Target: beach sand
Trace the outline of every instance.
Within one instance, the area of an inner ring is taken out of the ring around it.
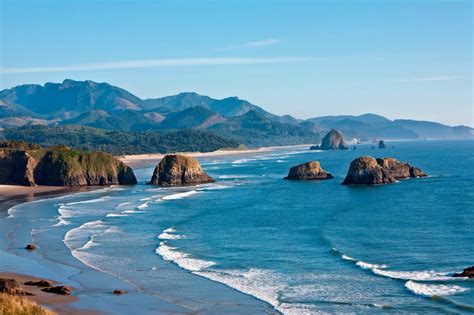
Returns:
[[[25,297],[47,308],[60,314],[81,315],[89,314],[92,315],[101,313],[94,311],[77,310],[69,307],[69,303],[76,301],[78,299],[73,295],[67,296],[54,294],[50,293],[42,292],[40,288],[33,286],[26,286],[22,284],[27,281],[36,281],[41,279],[33,276],[9,272],[0,272],[0,278],[16,279],[26,291],[35,295]],[[49,196],[58,196],[91,188],[73,188],[53,186],[37,186],[33,187],[9,185],[0,185],[0,211],[6,211],[10,208],[18,204],[38,198],[43,198]],[[46,280],[51,280],[49,279],[40,278]]]
[[[23,284],[28,281],[48,280],[50,279],[38,278],[32,276],[8,272],[0,272],[0,278],[14,279],[19,282],[21,286],[26,292],[34,294],[33,296],[24,296],[27,298],[51,310],[60,314],[77,315],[86,315],[102,314],[96,311],[84,310],[78,310],[70,308],[68,304],[77,300],[77,298],[73,295],[60,295],[41,291],[42,288],[35,286],[28,286]],[[52,281],[56,285],[61,285],[56,283]],[[74,291],[74,288],[71,289]]]
[[[240,155],[260,153],[264,153],[283,148],[309,147],[311,144],[301,144],[303,145],[289,146],[281,146],[263,147],[255,149],[241,149],[227,150],[223,149],[210,152],[186,152],[166,153],[169,154],[180,154],[189,156],[197,158],[202,157],[208,157],[227,156]],[[153,161],[157,161],[162,159],[165,154],[139,154],[137,155],[128,155],[118,156],[117,158],[131,167],[135,167],[144,165]]]

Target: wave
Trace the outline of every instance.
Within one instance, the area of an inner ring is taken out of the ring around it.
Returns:
[[[132,210],[126,210],[121,212],[124,214],[128,214],[137,213],[143,213],[146,211]]]
[[[103,197],[97,198],[88,200],[75,202],[67,203],[64,205],[68,206],[82,204],[87,204],[92,203],[103,202],[108,200],[112,198],[109,196],[105,196]]]
[[[340,255],[343,260],[350,261],[362,269],[369,270],[377,275],[389,278],[406,281],[405,286],[408,290],[417,295],[432,297],[430,296],[440,296],[453,295],[468,290],[468,289],[457,285],[437,284],[428,284],[416,282],[417,281],[429,282],[444,281],[455,281],[461,278],[453,278],[452,273],[446,272],[441,272],[432,270],[416,271],[399,271],[385,270],[388,266],[384,264],[381,265],[377,264],[373,264],[358,260],[344,254]],[[337,249],[333,248],[333,252],[340,253]]]
[[[58,210],[59,216],[57,217],[58,221],[57,223],[52,226],[57,226],[68,225],[72,223],[66,219],[72,217],[72,212],[69,210],[67,210],[65,205],[64,204],[60,204],[58,208]]]
[[[116,208],[118,208],[122,207],[126,205],[130,205],[132,203],[130,202],[124,202],[119,204],[118,204]]]
[[[138,209],[144,209],[149,207],[148,203],[150,202],[146,202],[136,207]]]
[[[439,296],[448,296],[467,291],[469,289],[456,285],[447,285],[441,284],[437,285],[433,284],[424,284],[416,282],[412,280],[410,280],[405,283],[405,287],[410,291],[417,295],[428,297]]]
[[[214,262],[190,257],[190,255],[176,250],[178,248],[168,246],[165,242],[160,242],[160,246],[156,249],[156,253],[161,256],[165,260],[170,261],[174,263],[180,267],[186,270],[195,272],[200,271],[211,266],[215,264]]]
[[[208,187],[197,189],[199,191],[218,190],[227,189],[233,187],[229,185],[213,185]]]
[[[196,194],[199,193],[197,190],[193,190],[191,191],[178,193],[162,197],[162,200],[176,200],[188,197]]]
[[[112,214],[107,214],[106,217],[125,217],[129,215],[126,214],[122,214],[124,213],[119,214],[111,213]]]

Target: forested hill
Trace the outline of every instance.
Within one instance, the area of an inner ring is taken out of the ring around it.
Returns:
[[[222,137],[209,132],[194,130],[183,130],[168,132],[147,131],[143,132],[112,131],[74,125],[47,127],[43,126],[29,126],[13,129],[6,129],[1,132],[1,137],[5,140],[16,140],[37,143],[43,146],[64,145],[85,150],[97,150],[111,153],[115,155],[157,153],[184,152],[189,152],[193,151],[206,152],[214,151],[220,149],[227,149],[239,147],[240,143],[234,140]]]

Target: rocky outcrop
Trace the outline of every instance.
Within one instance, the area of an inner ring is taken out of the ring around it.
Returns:
[[[46,287],[51,287],[53,284],[53,282],[48,280],[39,280],[35,281],[28,281],[23,284],[29,286]]]
[[[283,179],[289,180],[321,180],[334,178],[331,174],[322,169],[318,161],[307,162],[290,168],[288,176]]]
[[[35,244],[27,244],[25,247],[25,249],[31,251],[36,249],[37,248]]]
[[[329,133],[328,132],[322,140],[322,144],[318,147],[314,147],[315,149],[324,150],[345,150],[349,149],[348,145],[344,138],[343,134],[339,131],[335,129],[332,129]]]
[[[158,165],[155,169],[153,175],[149,184],[165,186],[185,185],[207,183],[215,181],[204,172],[199,163],[196,159],[182,155],[176,155],[165,155]]]
[[[3,293],[13,295],[27,295],[27,294],[20,285],[15,279],[12,279],[0,278],[0,293]]]
[[[461,277],[474,278],[474,266],[470,266],[472,267],[465,268],[462,273],[456,273],[452,276],[455,277]]]
[[[381,158],[375,159],[371,157],[359,157],[351,162],[348,173],[342,184],[345,185],[372,185],[392,183],[400,179],[415,177],[423,177],[428,176],[420,170],[420,169],[403,162],[401,162],[393,158]]]
[[[70,287],[61,285],[62,286],[47,287],[41,290],[42,291],[50,293],[52,293],[60,295],[70,295],[71,289]]]
[[[379,149],[385,149],[386,147],[386,146],[383,140],[380,140],[378,144]]]
[[[127,294],[127,291],[119,289],[117,289],[113,291],[112,294],[116,295],[120,295]]]
[[[131,168],[107,153],[101,152],[88,152],[72,149],[65,147],[55,147],[51,148],[38,148],[25,150],[12,148],[0,148],[0,184],[8,184],[30,186],[40,185],[59,186],[81,186],[104,185],[123,185],[136,184],[137,181]]]

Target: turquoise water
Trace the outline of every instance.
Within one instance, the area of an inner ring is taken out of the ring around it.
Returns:
[[[141,184],[133,187],[118,187],[19,205],[9,211],[9,218],[0,219],[0,225],[11,240],[2,246],[10,253],[48,264],[57,263],[83,271],[70,279],[84,286],[99,286],[106,280],[112,287],[126,283],[133,294],[121,300],[107,300],[110,313],[127,313],[126,303],[117,306],[118,301],[148,301],[132,308],[136,311],[145,312],[203,310],[210,313],[265,313],[278,311],[289,315],[321,312],[392,313],[474,313],[474,281],[450,277],[452,273],[474,264],[474,191],[472,187],[474,175],[474,141],[388,142],[390,149],[381,150],[359,145],[358,150],[325,152],[308,151],[304,148],[286,148],[254,155],[219,157],[200,159],[204,169],[218,181],[212,184],[177,188],[162,188],[145,185],[155,165],[135,170]],[[390,185],[370,187],[340,186],[352,159],[363,155],[396,157],[423,169],[431,177],[406,180]],[[336,179],[317,182],[283,181],[290,166],[311,160],[319,160],[323,168],[332,173]],[[20,248],[33,239],[40,247],[36,257],[30,257]],[[91,308],[100,296],[78,300]],[[171,303],[153,308],[154,297]],[[71,271],[58,269],[67,276]]]

